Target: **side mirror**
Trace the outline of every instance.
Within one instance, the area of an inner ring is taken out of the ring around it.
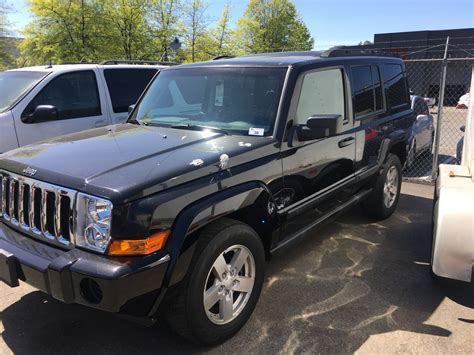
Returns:
[[[465,127],[466,129],[465,125],[462,125],[460,128],[461,131],[464,132],[465,132]]]
[[[339,120],[341,116],[340,114],[320,114],[314,115],[308,118],[305,125],[296,125],[294,130],[296,134],[299,141],[305,141],[317,139],[326,138],[337,134],[337,129]]]
[[[38,105],[32,114],[22,118],[23,123],[39,123],[43,122],[52,121],[59,119],[59,111],[55,106],[51,105]]]
[[[131,104],[128,108],[128,114],[130,114],[134,109],[136,105],[134,103],[132,106]]]

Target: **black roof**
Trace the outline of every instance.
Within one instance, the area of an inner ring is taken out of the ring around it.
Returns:
[[[247,55],[235,57],[231,56],[219,56],[210,61],[187,64],[183,66],[188,67],[219,66],[223,65],[240,66],[248,65],[278,67],[285,66],[310,64],[319,61],[333,59],[339,59],[343,57],[351,57],[355,58],[370,57],[397,57],[397,54],[382,52],[371,49],[355,49],[344,47],[335,47],[325,51],[305,51],[285,52],[267,53]]]

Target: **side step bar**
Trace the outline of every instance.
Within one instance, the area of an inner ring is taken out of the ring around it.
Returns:
[[[368,195],[373,191],[370,189],[361,191],[352,197],[347,201],[328,212],[324,215],[319,218],[278,245],[274,248],[269,251],[272,255],[276,254],[284,248],[305,237],[307,232],[308,232],[317,226],[344,212],[348,210],[356,204],[360,202]]]

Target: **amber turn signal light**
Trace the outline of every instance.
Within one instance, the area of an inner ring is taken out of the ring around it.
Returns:
[[[107,253],[108,255],[117,256],[128,256],[147,255],[160,250],[164,247],[169,236],[172,230],[168,229],[155,234],[145,239],[133,240],[112,240]]]

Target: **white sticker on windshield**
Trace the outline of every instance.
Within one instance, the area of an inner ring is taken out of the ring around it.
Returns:
[[[224,95],[224,83],[223,81],[219,81],[216,85],[215,94],[215,106],[220,107],[224,106],[223,105]]]
[[[249,132],[248,133],[249,135],[258,136],[263,136],[264,134],[264,129],[262,128],[249,128]]]

